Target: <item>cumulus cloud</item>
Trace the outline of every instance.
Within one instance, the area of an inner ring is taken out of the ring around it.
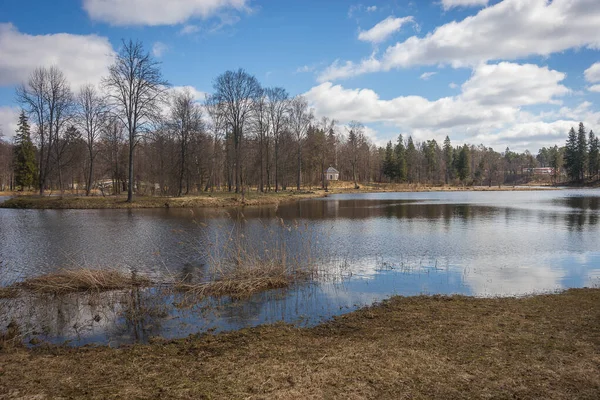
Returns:
[[[421,73],[420,78],[422,80],[428,80],[433,76],[437,74],[437,72],[426,72],[422,74]]]
[[[91,19],[100,21],[119,26],[136,25],[147,25],[152,26],[181,24],[195,18],[206,19],[227,12],[250,12],[249,0],[172,0],[168,1],[160,0],[84,0],[83,6]]]
[[[366,73],[409,67],[417,65],[431,65],[448,64],[456,67],[471,66],[491,60],[514,60],[533,55],[545,56],[568,49],[584,47],[595,49],[600,49],[600,38],[597,34],[597,28],[600,24],[600,2],[596,0],[555,0],[551,2],[544,0],[504,0],[458,22],[454,21],[441,26],[423,37],[414,36],[387,48],[381,57],[377,58],[372,56],[357,63],[336,61],[320,74],[319,82],[350,77]]]
[[[159,58],[168,50],[168,46],[165,44],[161,42],[155,42],[153,45],[152,49],[152,53],[155,57]]]
[[[522,65],[506,62],[493,65],[481,65],[475,69],[472,76],[462,87],[462,98],[468,101],[474,100],[483,105],[499,105],[520,106],[544,103],[548,104],[557,103],[556,97],[569,93],[569,89],[559,83],[567,77],[564,73],[531,64]]]
[[[76,35],[63,33],[43,35],[31,35],[19,32],[13,24],[0,24],[0,86],[8,86],[18,84],[27,79],[35,67],[56,65],[64,72],[68,80],[75,88],[87,82],[98,83],[101,77],[106,74],[107,68],[113,60],[114,52],[112,47],[107,38],[94,35]]]
[[[596,83],[600,82],[600,62],[597,62],[584,71],[585,80],[591,83]],[[596,84],[588,87],[588,91],[595,92],[600,92],[600,84]]]
[[[207,93],[199,90],[197,88],[187,85],[189,86],[174,86],[170,88],[171,93],[174,94],[179,93],[183,93],[184,91],[188,91],[193,95],[194,99],[196,102],[200,102],[204,101],[207,95]]]
[[[589,87],[588,88],[589,91],[594,92],[600,92],[600,84],[596,84],[598,85],[593,85]]]
[[[187,24],[178,32],[182,35],[187,35],[199,32],[200,31],[200,27],[196,25],[191,24]]]
[[[402,96],[387,100],[381,99],[375,91],[368,89],[350,89],[328,82],[323,83],[310,89],[305,95],[315,109],[318,116],[327,115],[343,123],[355,119],[368,123],[380,123],[387,124],[418,135],[420,131],[424,138],[436,137],[441,138],[458,130],[465,137],[475,138],[483,133],[494,136],[493,140],[487,137],[486,145],[513,142],[517,139],[533,134],[538,142],[548,141],[549,137],[541,137],[550,131],[554,134],[565,134],[572,121],[566,121],[549,125],[537,117],[521,110],[521,107],[539,104],[559,104],[559,98],[570,91],[561,83],[565,77],[564,73],[530,64],[521,65],[507,62],[497,64],[482,64],[476,67],[470,79],[462,85],[460,94],[435,100],[430,100],[420,96]],[[506,133],[503,137],[496,136],[500,130]],[[525,142],[530,144],[535,141],[530,138]],[[524,138],[519,145],[524,145]]]
[[[19,109],[15,107],[5,106],[0,106],[0,132],[4,135],[4,139],[14,136],[15,132],[17,128],[17,122],[19,113]]]
[[[462,7],[483,6],[487,6],[489,0],[442,0],[442,7],[446,10],[456,7]]]
[[[413,17],[410,16],[398,18],[390,16],[377,24],[369,30],[359,32],[358,40],[370,42],[375,44],[380,43],[386,40],[394,33],[401,29],[402,25],[413,21]]]

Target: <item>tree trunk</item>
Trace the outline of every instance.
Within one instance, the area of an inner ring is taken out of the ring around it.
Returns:
[[[297,180],[297,190],[299,191],[301,187],[301,169],[302,165],[301,152],[301,145],[299,145],[298,149],[298,153],[297,158],[298,156],[297,163],[298,161]]]
[[[127,202],[132,204],[133,200],[134,180],[134,165],[133,160],[134,154],[134,143],[133,139],[130,134],[129,153],[129,169],[128,174],[129,178],[128,187],[128,193]]]

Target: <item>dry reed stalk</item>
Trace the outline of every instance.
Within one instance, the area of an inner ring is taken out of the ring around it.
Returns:
[[[122,289],[149,285],[151,283],[148,278],[137,276],[133,273],[128,275],[116,270],[74,269],[76,270],[65,270],[25,280],[17,284],[20,287],[30,291],[49,294],[60,294],[74,292],[99,291],[104,291]]]

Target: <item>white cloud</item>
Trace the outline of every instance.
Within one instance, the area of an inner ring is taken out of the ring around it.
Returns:
[[[437,72],[426,72],[422,74],[421,73],[420,78],[422,80],[428,80],[433,76],[437,74]]]
[[[377,10],[377,6],[373,5],[374,6],[368,6],[366,9],[367,12],[375,12]]]
[[[15,132],[17,128],[17,123],[20,110],[16,107],[4,106],[0,106],[0,131],[4,136],[5,139],[14,136]]]
[[[565,135],[573,121],[549,123],[536,116],[521,110],[523,106],[542,104],[559,104],[558,98],[568,93],[568,88],[561,84],[565,77],[564,73],[530,64],[521,65],[504,62],[492,65],[482,64],[477,66],[469,80],[463,84],[459,95],[432,100],[419,96],[402,96],[387,100],[381,99],[377,93],[369,89],[348,89],[330,82],[326,82],[312,88],[305,95],[315,108],[317,116],[327,115],[344,123],[354,119],[367,123],[387,124],[413,134],[417,137],[442,139],[447,134],[455,137],[457,131],[464,138],[479,139],[479,135],[485,135],[487,145],[501,145],[512,143],[511,147],[551,142],[550,138],[560,135]],[[504,137],[498,133],[504,131]]]
[[[483,6],[487,6],[489,0],[442,0],[442,5],[445,11],[446,10],[456,7],[460,7]]]
[[[597,62],[584,71],[584,75],[586,80],[591,83],[595,83],[600,82],[600,62]]]
[[[474,100],[483,105],[500,105],[519,106],[543,103],[547,104],[556,103],[555,97],[561,96],[569,92],[568,88],[558,83],[565,79],[566,75],[557,71],[531,64],[522,65],[506,62],[493,65],[481,65],[476,68],[471,77],[462,87],[462,98],[468,101]]]
[[[168,50],[168,46],[165,44],[161,42],[155,42],[153,45],[152,49],[152,53],[155,57],[159,58]]]
[[[112,47],[107,38],[94,35],[76,35],[63,33],[43,35],[31,35],[19,32],[12,24],[0,23],[0,85],[8,86],[18,84],[27,79],[35,67],[56,65],[63,71],[71,84],[76,88],[85,83],[98,83],[112,61],[114,54]]]
[[[204,101],[207,95],[207,93],[199,90],[192,86],[174,86],[170,88],[171,93],[175,94],[176,93],[182,93],[186,90],[190,92],[193,96],[196,102],[200,102]]]
[[[458,86],[456,83],[452,82],[449,85],[449,86],[451,89],[455,89],[459,87]]]
[[[593,85],[589,87],[588,86],[588,90],[592,92],[600,92],[600,84],[595,84],[597,85]]]
[[[230,11],[246,12],[250,11],[249,0],[171,0],[167,1],[161,0],[84,0],[83,6],[90,18],[118,26],[137,25],[148,25],[152,26],[181,24],[195,18],[206,19]]]
[[[305,65],[301,67],[299,67],[296,69],[296,73],[306,73],[311,72],[315,70],[315,67],[313,66]]]
[[[395,32],[401,29],[402,25],[414,21],[412,16],[397,18],[390,16],[377,24],[367,31],[360,31],[358,38],[360,40],[370,42],[375,44],[383,42],[391,36]]]
[[[555,0],[551,2],[544,0],[504,0],[458,22],[453,21],[439,27],[424,37],[413,36],[388,48],[380,58],[371,57],[358,63],[336,61],[318,77],[321,82],[354,76],[366,73],[409,67],[417,65],[441,65],[448,64],[456,67],[471,66],[490,60],[514,60],[533,55],[545,56],[573,48],[587,47],[593,49],[600,49],[600,38],[597,34],[597,28],[600,24],[600,0]]]
[[[200,31],[200,27],[196,25],[188,24],[187,24],[178,32],[182,35],[186,35],[196,33]]]

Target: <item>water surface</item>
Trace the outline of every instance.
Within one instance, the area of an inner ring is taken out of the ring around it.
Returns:
[[[308,235],[314,256],[324,253],[323,266],[333,271],[321,279],[293,290],[264,293],[245,301],[210,301],[191,307],[180,306],[181,300],[149,289],[131,293],[115,293],[103,295],[112,299],[85,299],[80,296],[70,296],[51,302],[34,298],[23,300],[12,309],[31,316],[32,329],[52,341],[72,340],[74,344],[93,342],[131,342],[157,335],[177,337],[200,331],[232,329],[280,320],[302,324],[313,324],[321,320],[386,298],[391,295],[444,294],[457,293],[478,296],[519,295],[600,284],[600,190],[561,190],[557,191],[384,193],[338,195],[283,205],[234,210],[184,209],[114,210],[18,210],[0,209],[0,281],[3,285],[66,266],[117,267],[147,274],[158,280],[200,276],[206,262],[202,255],[208,240],[236,228],[253,241],[253,247],[268,247],[274,237],[289,243],[289,251],[301,253],[306,248],[302,244]],[[148,321],[127,320],[149,302],[157,310]],[[309,233],[300,238],[296,230],[281,229],[280,218],[288,225],[306,227]]]

